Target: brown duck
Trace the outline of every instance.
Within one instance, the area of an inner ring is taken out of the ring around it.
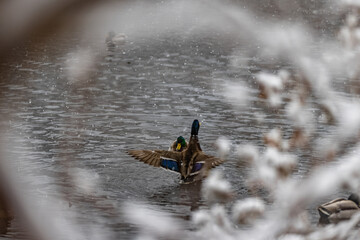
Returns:
[[[318,211],[320,216],[319,223],[322,224],[337,223],[341,221],[351,219],[352,215],[358,212],[359,212],[359,197],[358,195],[353,193],[347,198],[349,199],[342,198],[338,198],[331,201],[327,203],[323,204],[318,207]]]
[[[199,143],[198,137],[198,133],[200,126],[199,120],[194,120],[192,125],[191,132],[191,136],[188,144],[186,149],[181,152],[161,150],[132,150],[128,151],[128,154],[139,160],[152,166],[159,167],[179,173],[181,175],[181,179],[185,182],[195,181],[207,176],[208,173],[211,168],[215,167],[224,162],[224,160],[213,156],[207,155],[203,153]]]

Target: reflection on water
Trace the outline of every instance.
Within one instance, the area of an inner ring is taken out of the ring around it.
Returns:
[[[180,135],[189,137],[191,122],[196,118],[203,122],[199,134],[202,150],[211,155],[217,155],[213,144],[219,136],[226,136],[235,144],[251,143],[261,147],[264,132],[273,127],[280,127],[287,136],[290,130],[288,122],[275,113],[269,113],[261,122],[255,113],[259,110],[255,103],[240,113],[225,100],[222,91],[222,84],[226,81],[246,81],[252,86],[253,73],[259,70],[256,59],[249,59],[245,54],[243,59],[255,64],[233,67],[231,63],[233,46],[223,46],[217,39],[205,38],[180,40],[165,37],[155,42],[128,43],[121,47],[109,47],[106,56],[100,60],[99,65],[90,78],[79,85],[66,81],[66,66],[67,52],[73,49],[71,40],[62,49],[50,44],[28,50],[21,61],[13,61],[2,67],[9,70],[1,77],[1,100],[0,106],[3,126],[8,126],[3,134],[10,137],[15,143],[13,150],[19,157],[17,166],[19,174],[32,176],[31,185],[42,199],[49,195],[65,197],[68,204],[64,208],[80,212],[77,221],[85,227],[90,223],[99,227],[104,226],[122,239],[131,237],[135,230],[122,219],[120,208],[122,202],[130,200],[143,201],[171,212],[180,219],[188,220],[193,210],[204,207],[200,191],[200,183],[180,185],[178,175],[151,167],[136,161],[126,154],[126,149],[166,149]],[[232,184],[238,198],[245,198],[249,194],[244,184],[245,169],[236,168],[234,156],[230,155],[229,160],[219,168],[224,170],[224,175]],[[82,177],[86,183],[94,182],[96,189],[90,192],[73,186],[67,168],[85,170]],[[302,156],[295,176],[306,172],[308,157]],[[10,238],[20,232],[15,221],[5,238]],[[249,101],[255,102],[257,90],[248,89],[251,94]],[[269,63],[269,68],[278,68]],[[23,51],[14,53],[21,55]]]

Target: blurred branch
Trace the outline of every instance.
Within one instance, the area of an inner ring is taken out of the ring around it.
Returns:
[[[71,22],[71,18],[80,14],[97,4],[103,4],[111,1],[85,0],[29,0],[25,1],[17,0],[8,0],[0,3],[0,56],[3,62],[7,61],[7,56],[11,56],[13,47],[20,46],[35,36],[46,39],[50,33],[59,31],[62,26],[69,26]],[[54,235],[53,229],[50,226],[53,219],[43,219],[39,216],[35,216],[24,195],[21,191],[15,180],[13,175],[9,170],[8,161],[14,162],[17,159],[10,159],[5,152],[5,139],[1,139],[0,162],[0,232],[6,231],[8,221],[13,217],[13,212],[21,222],[29,231],[30,237],[41,240],[50,239],[57,239],[60,237]]]
[[[96,4],[108,2],[112,0],[105,1],[93,0],[55,0],[51,1],[45,0],[29,0],[25,1],[19,0],[9,0],[4,2],[0,3],[0,56],[5,56],[10,53],[12,48],[24,42],[35,35],[40,36],[45,36],[51,30],[56,30],[62,25],[61,22],[65,19],[80,13],[84,10],[94,6]]]

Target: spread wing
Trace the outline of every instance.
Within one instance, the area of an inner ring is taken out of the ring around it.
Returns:
[[[195,160],[196,164],[197,163],[203,162],[208,168],[212,168],[217,166],[223,163],[224,161],[225,160],[209,155],[205,154],[201,152],[202,153],[199,153]]]
[[[199,178],[207,176],[210,169],[215,167],[219,165],[224,162],[224,160],[213,156],[207,155],[201,152],[200,154],[199,152],[194,160],[195,160],[193,167],[191,171],[190,176],[197,175],[201,176]]]
[[[180,171],[178,166],[178,162],[180,162],[182,154],[179,152],[168,151],[162,150],[130,150],[129,149],[128,154],[137,159],[147,164],[157,167],[163,167],[163,168],[178,172]]]

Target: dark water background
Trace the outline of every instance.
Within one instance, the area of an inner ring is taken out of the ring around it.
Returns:
[[[200,193],[200,184],[181,185],[177,175],[139,163],[126,154],[126,149],[167,149],[179,134],[188,139],[192,120],[199,119],[202,123],[199,135],[202,148],[208,154],[217,155],[214,144],[218,137],[226,136],[234,146],[227,162],[217,168],[223,170],[225,178],[231,183],[238,199],[246,198],[250,194],[244,183],[248,169],[236,167],[236,158],[233,150],[237,144],[251,144],[263,148],[263,134],[275,127],[281,128],[285,136],[291,135],[291,123],[278,113],[269,111],[265,112],[263,121],[259,121],[259,113],[264,112],[257,100],[258,91],[253,79],[255,73],[261,70],[274,71],[287,66],[282,63],[266,62],[258,56],[247,56],[247,46],[213,36],[197,36],[182,38],[173,35],[127,43],[119,47],[109,47],[88,79],[80,83],[72,83],[67,80],[65,63],[69,52],[76,50],[80,43],[76,34],[71,38],[67,35],[51,35],[49,40],[36,45],[33,40],[21,47],[13,49],[12,58],[1,66],[0,87],[0,109],[4,136],[9,136],[14,143],[13,150],[18,156],[18,174],[31,175],[33,191],[41,199],[50,195],[62,198],[69,203],[69,210],[78,212],[77,223],[80,228],[86,228],[90,224],[95,225],[100,229],[104,227],[120,240],[133,237],[137,230],[122,217],[121,206],[126,201],[141,201],[160,208],[175,215],[190,229],[189,219],[193,210],[206,207]],[[222,85],[225,81],[236,82],[240,80],[246,83],[250,93],[249,106],[242,110],[234,108],[225,98]],[[95,179],[97,184],[90,194],[85,194],[74,187],[68,176],[68,168],[85,169],[89,174],[83,178]],[[298,152],[299,165],[294,173],[294,177],[302,177],[309,169],[310,153]],[[2,239],[26,238],[15,217]],[[321,25],[321,18],[309,10],[306,15],[314,18],[313,23],[320,29],[327,26]],[[250,64],[234,67],[231,61],[235,54]],[[316,223],[318,213],[313,209],[309,209],[312,223]],[[321,134],[330,130],[320,124],[315,133]]]

